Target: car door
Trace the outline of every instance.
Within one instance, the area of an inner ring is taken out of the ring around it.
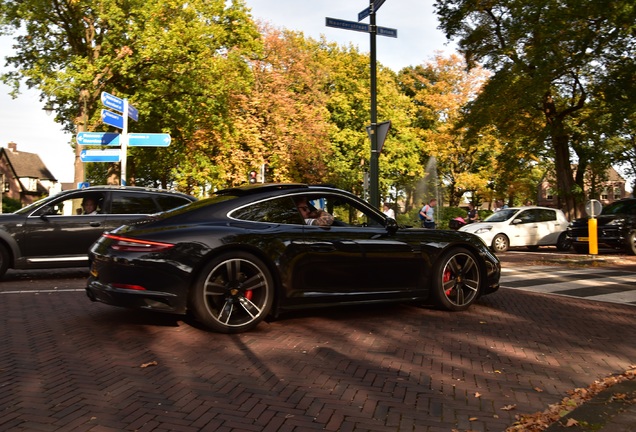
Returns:
[[[541,238],[540,225],[540,209],[527,209],[522,211],[516,216],[512,222],[517,233],[518,243],[514,244],[511,239],[511,246],[517,246],[536,245]]]
[[[556,211],[551,209],[538,209],[537,234],[537,245],[553,245],[557,243],[559,235],[567,228],[567,224],[558,219]]]
[[[86,260],[89,246],[99,238],[104,229],[105,216],[99,212],[101,206],[104,200],[104,193],[89,191],[79,191],[51,201],[46,205],[37,209],[26,218],[22,240],[23,259],[33,262],[78,261],[78,264]],[[98,202],[98,213],[89,215],[80,214],[82,200],[87,197],[95,198]]]
[[[327,227],[313,226],[305,226],[302,240],[305,244],[304,265],[296,269],[297,275],[302,275],[304,289],[311,291],[312,295],[337,296],[348,295],[352,299],[399,297],[404,291],[414,289],[417,278],[416,258],[410,245],[389,236],[384,224],[385,218],[380,214],[346,197],[333,194],[326,194],[319,197],[313,197],[314,204],[320,202],[326,212],[330,212],[334,218],[332,225]],[[312,275],[311,282],[308,275]]]

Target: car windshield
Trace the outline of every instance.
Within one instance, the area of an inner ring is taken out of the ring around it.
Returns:
[[[611,204],[603,208],[601,214],[604,215],[629,214],[633,214],[636,213],[636,200],[631,200],[627,201],[618,201]]]
[[[512,217],[518,212],[518,209],[504,209],[494,213],[485,219],[485,222],[501,222],[509,220]]]

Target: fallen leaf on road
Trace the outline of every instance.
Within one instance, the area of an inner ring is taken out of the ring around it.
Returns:
[[[140,365],[141,368],[146,368],[150,366],[156,366],[159,364],[155,361],[150,361],[152,362],[145,363]]]

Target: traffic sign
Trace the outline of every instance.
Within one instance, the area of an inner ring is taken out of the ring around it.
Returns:
[[[139,113],[138,110],[131,105],[129,103],[128,108],[128,117],[135,121],[138,121],[138,117]]]
[[[363,11],[359,12],[358,17],[358,21],[360,21],[369,16],[371,11],[371,7],[370,6],[366,8]]]
[[[124,100],[120,98],[106,92],[101,92],[101,101],[103,105],[118,112],[123,113],[124,109]],[[127,115],[134,121],[138,121],[138,110],[129,104],[128,109]]]
[[[128,133],[128,146],[135,146],[158,147],[165,147],[169,146],[171,141],[171,137],[169,134],[161,133]]]
[[[345,29],[350,30],[369,33],[369,25],[367,24],[350,21],[339,19],[326,17],[326,26]]]
[[[377,27],[377,35],[378,35],[397,38],[397,29],[389,28],[378,26]]]
[[[373,9],[374,13],[378,11],[378,9],[382,6],[385,1],[386,0],[375,0],[373,3]]]
[[[101,114],[101,118],[104,123],[115,127],[120,129],[124,129],[123,128],[124,121],[123,116],[104,109],[102,109]]]
[[[92,132],[79,132],[76,137],[76,140],[79,145],[97,145],[116,146],[120,145],[119,139],[120,135],[116,133]]]
[[[123,107],[124,103],[123,99],[120,98],[106,92],[101,92],[101,100],[102,104],[108,108],[114,109],[119,112],[123,112]]]
[[[332,18],[326,17],[326,26],[350,30],[369,33],[370,31],[370,25],[363,23]],[[376,26],[376,34],[383,36],[393,37],[397,38],[397,29],[388,28],[379,26]]]
[[[80,158],[82,162],[120,162],[121,158],[121,151],[118,149],[109,149],[101,150],[89,149],[85,149],[80,152]]]

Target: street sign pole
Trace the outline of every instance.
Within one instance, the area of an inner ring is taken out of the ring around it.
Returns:
[[[128,114],[129,106],[128,99],[124,97],[123,102],[123,126],[122,133],[120,138],[121,152],[121,164],[120,162],[121,174],[120,172],[121,178],[120,183],[123,187],[127,185],[126,177],[127,163],[127,158],[128,136]]]
[[[371,126],[371,132],[370,177],[369,192],[370,190],[370,204],[379,209],[379,160],[377,126],[377,83],[376,50],[376,14],[374,0],[370,0],[370,59],[370,88],[371,98],[370,102]]]

